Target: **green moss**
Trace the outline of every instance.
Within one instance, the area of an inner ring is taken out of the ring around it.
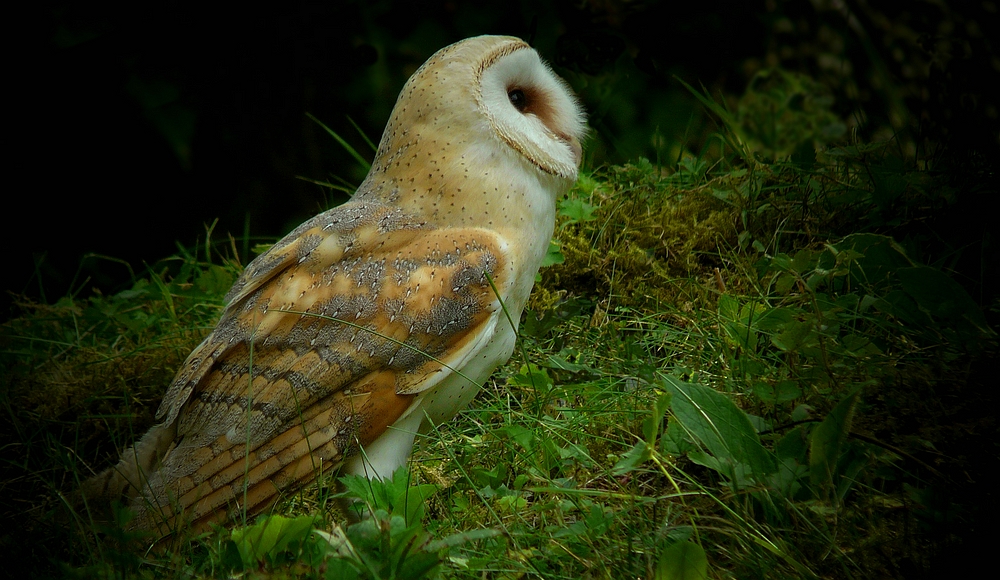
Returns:
[[[688,302],[706,305],[711,303],[716,283],[715,269],[723,265],[718,248],[736,245],[737,239],[736,216],[732,207],[711,193],[730,179],[720,178],[696,187],[687,187],[659,174],[649,163],[644,161],[638,165],[608,168],[588,177],[569,194],[569,199],[581,199],[597,208],[587,221],[570,221],[562,212],[556,234],[565,261],[544,270],[532,298],[532,308],[544,309],[558,299],[571,295],[595,296],[607,301],[607,306],[648,307],[655,304]]]

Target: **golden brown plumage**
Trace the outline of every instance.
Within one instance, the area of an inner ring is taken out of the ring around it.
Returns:
[[[421,422],[447,420],[466,404],[494,368],[510,356],[516,333],[501,311],[501,299],[517,322],[552,233],[556,197],[573,183],[580,158],[582,116],[568,91],[521,40],[505,37],[475,37],[440,50],[405,85],[382,139],[372,170],[351,201],[308,220],[252,262],[232,288],[218,326],[187,359],[163,398],[155,426],[113,468],[84,484],[84,496],[126,497],[136,514],[131,527],[167,532],[187,523],[199,529],[240,509],[254,514],[268,508],[284,493],[342,465],[351,472],[383,477],[405,462]]]

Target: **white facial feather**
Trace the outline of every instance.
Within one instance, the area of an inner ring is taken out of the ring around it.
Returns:
[[[582,111],[563,81],[557,77],[532,49],[524,48],[500,58],[482,73],[480,99],[481,108],[493,124],[498,134],[512,146],[544,171],[575,180],[580,160],[579,140],[585,131]],[[511,101],[510,93],[515,90],[526,92],[536,110],[525,112],[518,110]]]

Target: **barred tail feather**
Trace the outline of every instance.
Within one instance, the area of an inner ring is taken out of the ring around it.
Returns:
[[[159,466],[163,458],[173,443],[176,433],[176,425],[160,425],[153,426],[135,445],[121,453],[121,458],[117,464],[86,480],[79,487],[77,504],[86,504],[92,515],[102,519],[110,519],[107,510],[111,503],[117,501],[127,505],[135,498],[140,496],[148,478]]]

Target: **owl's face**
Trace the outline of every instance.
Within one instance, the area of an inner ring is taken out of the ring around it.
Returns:
[[[441,49],[413,74],[404,87],[382,138],[372,173],[387,171],[397,178],[407,174],[412,167],[426,165],[422,153],[433,159],[464,159],[471,165],[499,167],[497,160],[512,156],[527,168],[542,173],[545,181],[555,180],[563,190],[575,181],[581,158],[581,141],[585,131],[583,111],[567,86],[540,58],[536,51],[520,39],[510,37],[482,36],[465,40]],[[420,169],[418,177],[432,177],[429,173]]]
[[[491,127],[506,144],[519,152],[545,172],[575,180],[581,157],[580,139],[583,133],[583,113],[563,82],[541,60],[536,51],[520,41],[500,45],[484,60],[479,78],[478,104],[481,113],[490,119]]]

